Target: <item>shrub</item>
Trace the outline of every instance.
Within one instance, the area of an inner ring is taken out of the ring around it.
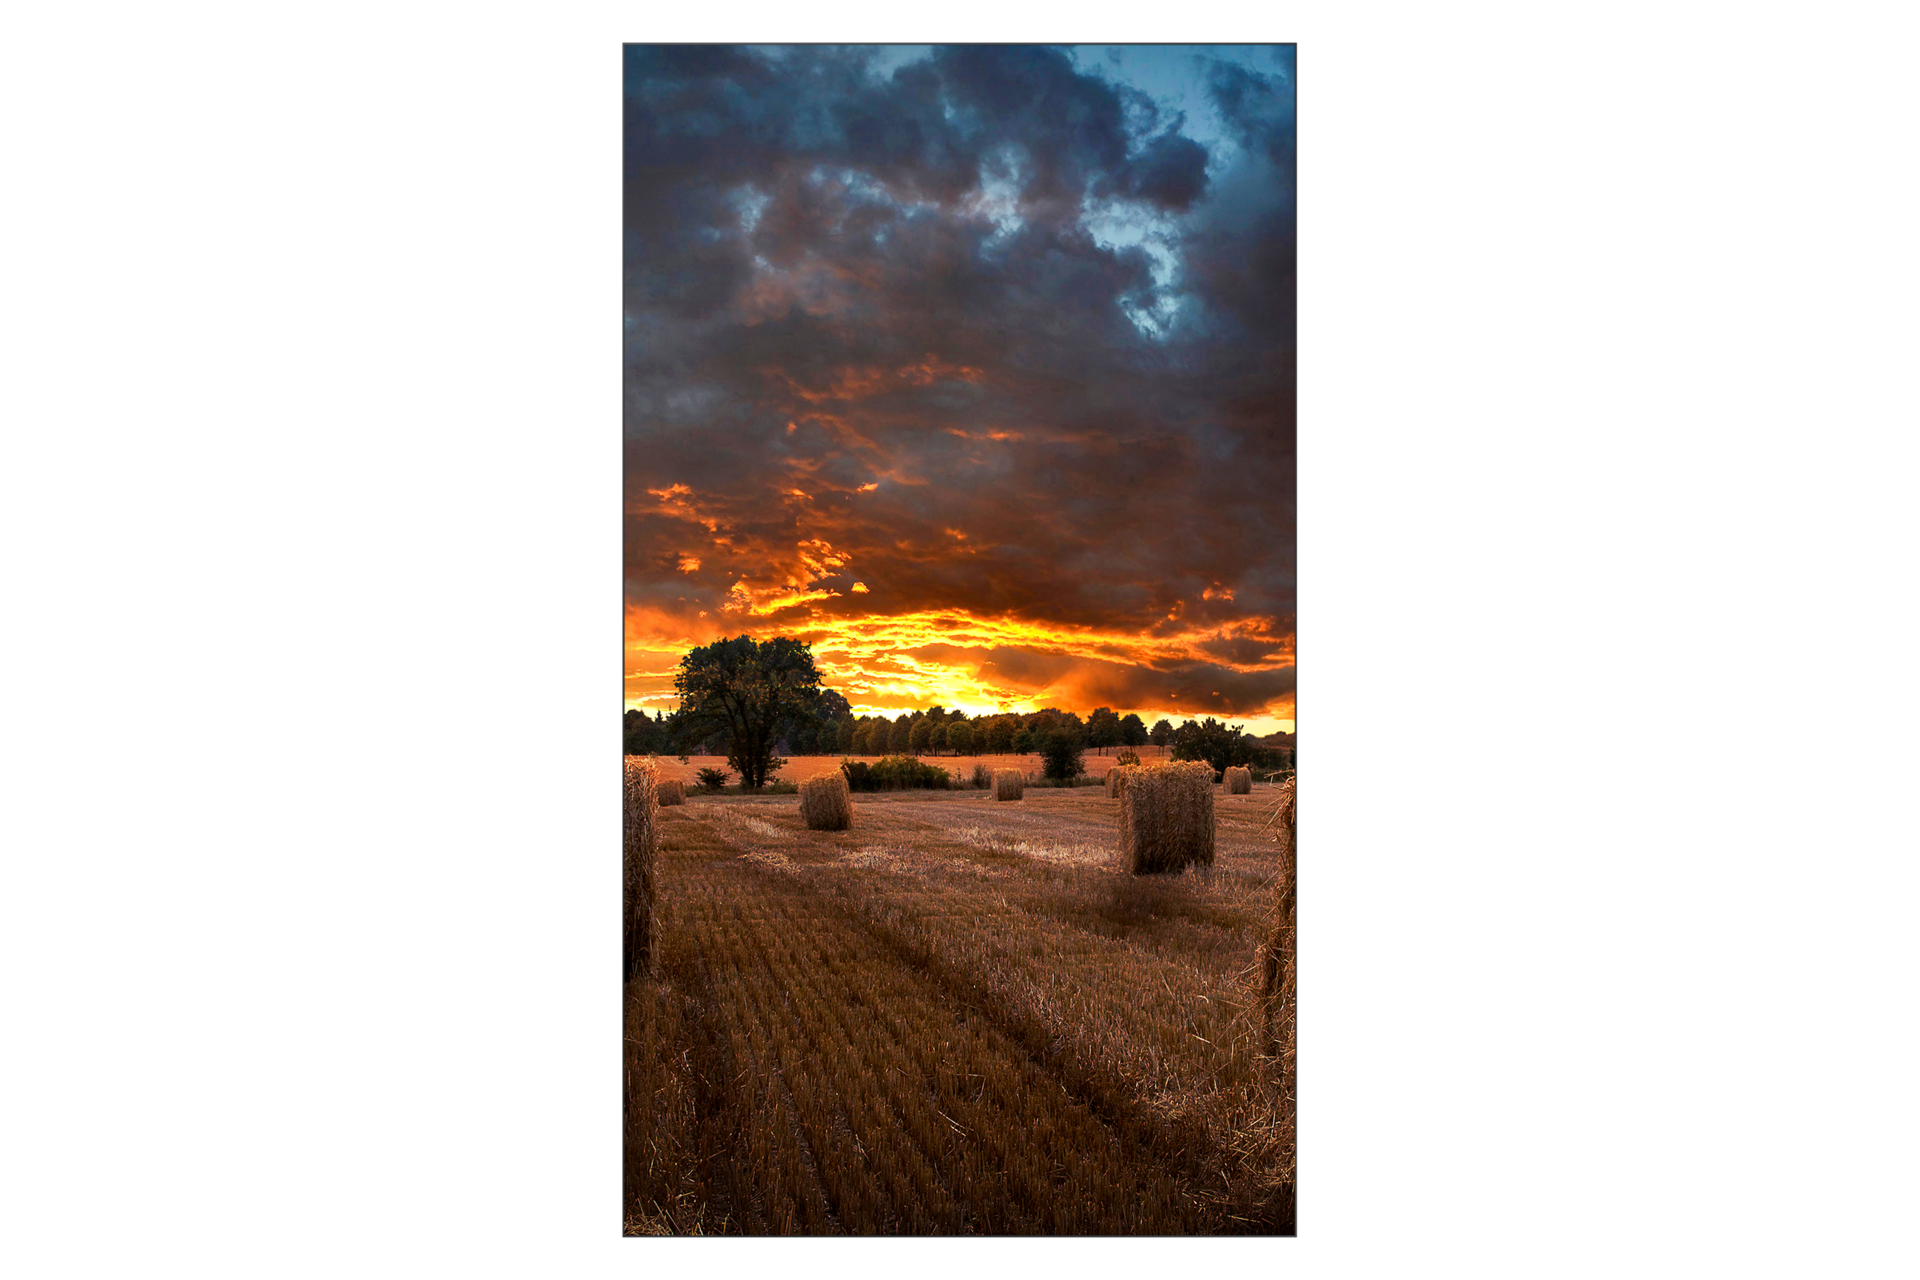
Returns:
[[[970,781],[972,787],[983,790],[992,787],[993,772],[983,763],[977,763],[973,768]]]
[[[1116,765],[1139,765],[1141,761],[1137,753],[1130,749],[1123,749],[1115,757]]]
[[[1023,796],[1024,774],[1018,769],[1000,769],[993,772],[994,796],[996,801],[1020,800]]]
[[[685,799],[684,784],[680,779],[661,779],[655,783],[655,793],[657,804],[662,807],[666,807],[683,804]]]
[[[790,795],[799,793],[799,785],[791,780],[782,779],[770,782],[765,789],[766,793],[778,795]]]
[[[845,830],[851,827],[853,813],[847,776],[843,773],[837,772],[809,779],[799,786],[801,815],[808,829],[830,831]]]
[[[1177,871],[1190,863],[1208,865],[1214,861],[1215,837],[1213,769],[1204,761],[1163,764],[1142,768],[1120,787],[1120,846],[1123,860],[1135,875]]]
[[[843,761],[842,768],[851,791],[899,790],[919,788],[946,789],[949,785],[949,774],[944,768],[928,765],[911,756],[887,756],[871,764],[857,761]]]
[[[652,909],[655,887],[654,863],[658,836],[658,815],[655,794],[657,763],[651,759],[628,758],[625,763],[624,788],[624,876],[625,920],[623,954],[624,979],[630,981],[651,971]]]
[[[1250,794],[1252,782],[1251,770],[1246,767],[1229,767],[1224,772],[1224,779],[1228,793],[1233,795]]]
[[[874,780],[880,789],[947,789],[949,782],[949,772],[944,768],[927,764],[911,756],[892,756],[876,761],[873,767]]]
[[[698,770],[696,776],[703,789],[710,793],[717,792],[723,788],[727,783],[729,775],[725,769],[709,766]]]

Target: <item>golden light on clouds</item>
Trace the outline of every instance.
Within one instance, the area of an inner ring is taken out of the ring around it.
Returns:
[[[766,628],[746,621],[840,593],[794,592],[761,596],[744,580],[735,584],[726,609],[750,635],[790,634],[811,644],[825,684],[845,696],[858,714],[887,714],[939,704],[977,714],[1058,707],[1084,712],[1095,705],[1175,718],[1213,714],[1251,725],[1258,732],[1291,728],[1292,636],[1277,632],[1271,619],[1253,617],[1150,635],[982,616],[955,609],[841,618],[813,614]],[[630,607],[627,616],[628,648],[627,706],[672,709],[671,674],[659,661],[719,637],[679,627],[669,617]],[[1245,686],[1233,704],[1208,705],[1236,691],[1218,686],[1223,672],[1241,678]],[[1282,692],[1253,716],[1244,712],[1247,699],[1268,688]]]

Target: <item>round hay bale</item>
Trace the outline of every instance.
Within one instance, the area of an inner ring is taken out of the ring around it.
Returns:
[[[677,779],[659,779],[655,785],[655,795],[658,806],[664,807],[685,804],[684,782]]]
[[[652,945],[652,908],[655,891],[655,858],[658,840],[659,815],[655,794],[658,766],[651,758],[626,757],[624,781],[624,935],[623,956],[624,978],[628,981],[650,972]]]
[[[1252,776],[1251,769],[1247,767],[1229,767],[1223,772],[1227,793],[1233,795],[1250,794],[1252,786]]]
[[[1274,823],[1279,851],[1277,890],[1262,955],[1262,982],[1259,999],[1263,1010],[1268,1054],[1277,1061],[1283,1120],[1287,1132],[1287,1144],[1281,1174],[1287,1183],[1294,1181],[1294,1148],[1292,1131],[1296,1107],[1296,877],[1297,863],[1295,833],[1296,779],[1282,783]]]
[[[1122,860],[1134,875],[1176,872],[1189,864],[1210,865],[1215,857],[1215,828],[1213,770],[1206,762],[1176,762],[1143,767],[1120,786],[1120,848]]]
[[[1018,769],[996,769],[993,774],[994,786],[994,800],[999,801],[1022,800],[1024,785],[1024,774]]]
[[[837,770],[802,782],[799,789],[801,814],[806,826],[813,830],[837,831],[849,829],[852,824],[853,809],[847,777],[843,772]]]
[[[1110,798],[1117,798],[1123,791],[1129,777],[1138,772],[1140,765],[1118,765],[1108,771],[1105,779],[1106,787],[1106,795]]]

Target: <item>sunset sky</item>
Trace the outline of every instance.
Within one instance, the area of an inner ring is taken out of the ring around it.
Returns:
[[[624,433],[626,706],[671,711],[671,673],[685,649],[727,635],[794,635],[811,642],[825,680],[864,714],[940,705],[969,711],[1112,708],[1148,719],[1221,716],[1259,733],[1295,727],[1294,58],[1291,46],[1066,48],[1004,46],[745,49],[629,46],[625,55]]]

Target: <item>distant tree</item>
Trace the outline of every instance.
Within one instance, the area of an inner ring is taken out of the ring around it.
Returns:
[[[963,756],[973,754],[975,749],[975,725],[963,720],[951,723],[946,728],[946,745],[954,754]]]
[[[1049,733],[1041,747],[1044,776],[1061,781],[1069,781],[1083,773],[1083,758],[1081,738],[1069,729],[1060,728]]]
[[[827,755],[834,754],[840,750],[839,727],[835,721],[829,720],[822,725],[816,740],[816,750],[818,754]]]
[[[647,753],[647,718],[644,713],[637,709],[626,709],[624,713],[624,754],[629,755],[642,755]]]
[[[933,725],[928,738],[929,749],[936,755],[945,751],[948,746],[951,726],[943,721]]]
[[[1121,740],[1120,721],[1116,713],[1108,707],[1098,707],[1091,712],[1086,723],[1086,741],[1089,746],[1104,753],[1105,749],[1119,744]]]
[[[932,732],[936,725],[936,721],[924,716],[912,722],[909,729],[908,748],[911,753],[918,755],[928,751]]]
[[[1011,751],[1016,728],[1010,717],[1000,716],[989,722],[986,747],[990,754],[1006,754]]]
[[[1161,717],[1153,726],[1148,739],[1153,745],[1164,749],[1172,739],[1174,731],[1173,727],[1167,719]]]
[[[899,755],[907,754],[910,750],[911,717],[903,713],[893,723],[889,732],[887,749],[889,753]]]
[[[1242,726],[1229,727],[1209,716],[1198,725],[1189,720],[1174,734],[1171,755],[1176,760],[1207,761],[1217,774],[1230,767],[1247,765],[1253,760],[1253,743],[1245,737]]]
[[[1013,753],[1022,755],[1030,753],[1034,750],[1034,735],[1033,731],[1023,726],[1012,736],[1011,749]]]
[[[728,761],[741,773],[742,785],[756,789],[765,785],[768,775],[781,766],[773,754],[775,729],[791,715],[812,713],[820,699],[819,677],[809,645],[787,636],[761,642],[744,635],[692,650],[682,658],[674,680],[683,716],[696,726],[724,729],[729,737]]]
[[[1140,716],[1135,713],[1130,713],[1120,720],[1121,745],[1131,748],[1136,748],[1147,744],[1149,740],[1148,731]]]

